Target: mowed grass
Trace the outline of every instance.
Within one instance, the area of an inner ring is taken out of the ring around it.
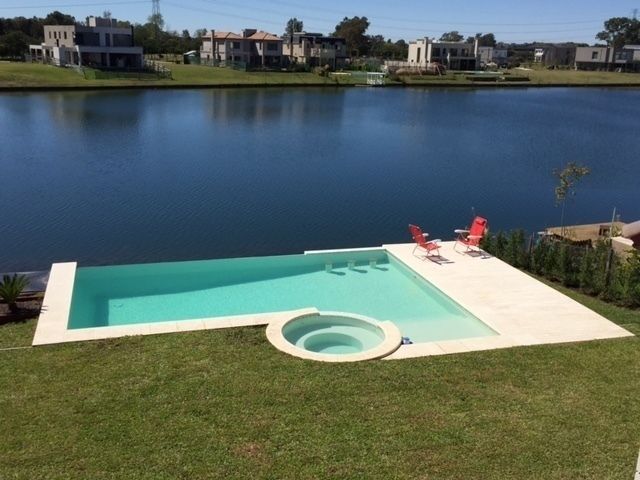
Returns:
[[[39,64],[0,62],[0,87],[71,87],[75,86],[84,87],[117,86],[155,86],[252,85],[333,85],[352,82],[349,78],[332,79],[312,73],[272,72],[245,72],[224,68],[219,68],[193,65],[165,64],[172,72],[173,79],[140,79],[130,78],[122,79],[88,80],[74,70]]]
[[[342,75],[329,78],[306,72],[299,73],[285,72],[243,72],[230,69],[168,63],[164,63],[172,72],[173,79],[139,79],[133,78],[100,80],[86,79],[74,70],[39,64],[0,62],[0,88],[38,87],[45,88],[65,87],[156,86],[224,86],[323,85],[327,86],[361,84],[365,82],[364,75]],[[640,85],[640,74],[605,72],[591,72],[567,70],[554,70],[538,69],[525,71],[515,69],[510,71],[510,75],[529,78],[528,82],[511,82],[518,85]],[[410,85],[431,85],[452,86],[459,85],[496,86],[493,82],[473,82],[467,79],[467,74],[449,73],[444,76],[403,77],[403,82]],[[388,79],[387,84],[401,84]]]
[[[374,361],[355,364],[325,364],[299,360],[279,352],[268,343],[262,327],[135,337],[0,352],[0,471],[3,478],[153,479],[236,478],[309,479],[313,478],[434,479],[543,479],[632,479],[640,443],[640,342],[635,338],[560,345],[527,347],[398,361]],[[570,294],[633,331],[640,331],[640,312],[614,308],[596,300]],[[19,340],[29,344],[35,322],[0,327],[3,345]]]
[[[410,85],[449,84],[460,85],[491,86],[510,84],[523,86],[552,85],[640,85],[640,74],[633,73],[599,72],[568,70],[530,69],[532,70],[511,69],[506,72],[505,80],[498,83],[494,82],[474,82],[468,79],[469,75],[449,72],[443,76],[417,76],[403,77],[403,81]],[[509,77],[526,77],[529,81],[509,81]]]

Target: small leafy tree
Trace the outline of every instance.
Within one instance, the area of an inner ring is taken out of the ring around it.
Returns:
[[[452,31],[450,32],[446,32],[441,35],[440,40],[440,41],[449,42],[459,42],[463,40],[465,36],[461,35],[458,31]]]
[[[564,235],[564,219],[566,202],[567,198],[575,196],[575,184],[583,177],[590,174],[590,170],[587,166],[582,166],[574,162],[570,162],[562,169],[557,169],[553,171],[554,176],[558,179],[558,184],[555,189],[555,193],[556,205],[562,205],[561,218],[561,235]]]
[[[499,231],[495,238],[495,241],[493,247],[494,250],[493,255],[500,259],[504,258],[507,247],[507,240],[503,232]]]
[[[293,34],[298,32],[302,32],[304,27],[303,21],[298,19],[294,17],[289,19],[286,24],[285,31],[285,35],[293,35]]]
[[[0,297],[8,304],[9,308],[12,313],[17,313],[19,309],[17,301],[22,292],[27,288],[29,281],[25,275],[14,274],[14,276],[4,275],[1,283],[0,284]]]
[[[534,247],[531,255],[530,266],[532,272],[538,275],[543,275],[545,272],[545,266],[549,252],[550,247],[548,242],[544,239],[539,239]]]
[[[524,231],[521,229],[511,231],[507,241],[505,253],[505,259],[508,263],[517,268],[524,268],[527,264],[525,245],[525,238]]]

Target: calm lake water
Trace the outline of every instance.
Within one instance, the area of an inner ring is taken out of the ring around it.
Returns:
[[[573,159],[593,169],[566,210],[569,223],[609,220],[614,206],[628,222],[640,218],[640,90],[570,89],[464,90],[365,89],[203,90],[0,94],[0,271],[46,269],[52,262],[75,260],[90,265],[296,253],[311,249],[370,246],[411,240],[406,229],[410,221],[421,225],[436,238],[452,239],[454,229],[468,225],[473,210],[489,218],[491,230],[521,228],[534,231],[559,222],[560,212],[554,203],[552,170]]]

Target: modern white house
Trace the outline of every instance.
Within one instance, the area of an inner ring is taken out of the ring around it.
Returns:
[[[29,45],[32,60],[63,66],[71,65],[82,66],[90,66],[102,68],[127,68],[140,69],[144,64],[142,47],[134,46],[133,27],[119,27],[116,19],[96,17],[91,16],[87,20],[86,25],[50,25],[44,26],[44,42],[39,45]]]
[[[434,63],[439,63],[452,70],[474,70],[480,67],[480,56],[478,39],[475,39],[473,43],[459,42],[447,42],[437,41],[425,37],[409,43],[408,60],[408,65],[414,67],[427,67]]]

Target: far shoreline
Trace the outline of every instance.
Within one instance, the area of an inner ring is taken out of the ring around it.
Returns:
[[[395,83],[382,86],[375,86],[363,84],[329,83],[289,83],[279,84],[269,83],[225,84],[216,83],[208,84],[195,83],[191,84],[183,83],[173,85],[169,84],[163,84],[155,85],[151,84],[99,85],[41,85],[11,86],[0,85],[0,93],[76,91],[125,90],[178,90],[197,89],[201,90],[208,89],[249,89],[320,88],[369,88],[373,89],[388,88],[450,89],[477,89],[481,90],[488,89],[528,89],[561,88],[599,88],[640,89],[640,84],[634,83],[567,83],[529,84],[520,82],[516,83],[487,83],[465,84],[449,82],[437,83]]]

